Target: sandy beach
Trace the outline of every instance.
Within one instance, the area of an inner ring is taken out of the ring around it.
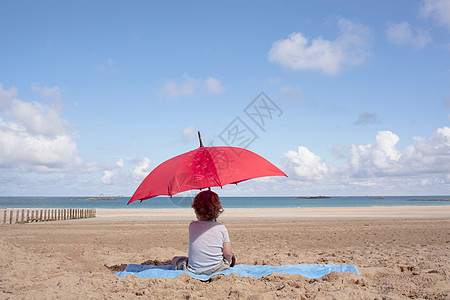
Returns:
[[[357,266],[361,274],[348,273],[331,273],[319,279],[311,279],[296,275],[274,274],[257,279],[232,275],[214,277],[208,282],[203,282],[185,275],[172,279],[151,279],[132,276],[121,278],[112,275],[128,264],[166,264],[175,255],[186,255],[188,248],[187,226],[194,217],[191,209],[165,210],[98,210],[96,219],[74,220],[0,226],[0,299],[7,299],[209,299],[389,299],[450,299],[450,206],[402,207],[268,209],[227,209],[219,220],[227,226],[238,263],[249,264],[349,264]]]

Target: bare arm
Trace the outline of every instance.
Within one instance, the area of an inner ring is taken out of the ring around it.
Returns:
[[[231,261],[233,254],[231,244],[230,242],[224,242],[223,245],[223,250],[222,248],[223,256],[224,258],[231,262]]]

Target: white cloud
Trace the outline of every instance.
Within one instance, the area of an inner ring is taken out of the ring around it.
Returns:
[[[100,178],[101,183],[107,185],[111,185],[125,187],[125,186],[133,188],[136,183],[140,183],[150,172],[150,167],[151,159],[145,157],[141,159],[136,159],[125,161],[122,158],[117,160],[117,162],[113,165],[103,167],[102,175]]]
[[[297,151],[288,151],[285,155],[284,167],[288,175],[294,180],[313,181],[320,179],[327,181],[344,183],[357,182],[362,183],[361,179],[388,177],[414,177],[420,175],[426,175],[433,176],[437,174],[447,175],[450,171],[450,126],[436,129],[429,139],[418,138],[402,152],[396,148],[400,138],[390,131],[378,131],[374,144],[360,145],[351,145],[346,156],[346,162],[337,167],[325,163],[320,156],[315,154],[305,147],[299,147]]]
[[[209,77],[205,80],[204,85],[205,89],[211,94],[220,94],[224,92],[225,90],[221,85],[221,81],[217,79],[212,77]]]
[[[429,33],[419,28],[412,28],[408,22],[402,22],[404,23],[396,24],[391,23],[387,25],[386,35],[389,41],[390,42],[397,45],[407,46],[411,46],[417,49],[421,49],[431,42],[431,38]]]
[[[146,157],[145,156],[131,172],[133,178],[140,180],[143,180],[150,172],[150,166],[151,160],[148,158]]]
[[[299,146],[297,151],[289,151],[284,155],[287,159],[286,170],[288,170],[294,174],[295,178],[313,180],[319,180],[324,178],[328,175],[329,169],[325,162],[318,156],[305,147]]]
[[[191,96],[195,95],[197,93],[204,93],[212,95],[215,94],[219,94],[225,92],[225,88],[221,85],[221,81],[213,77],[208,77],[206,80],[194,78],[185,73],[179,79],[167,81],[164,85],[162,91],[163,96],[172,99]]]
[[[118,176],[117,175],[117,172],[112,171],[108,170],[105,170],[101,179],[102,183],[107,184],[113,184],[114,177]]]
[[[171,98],[176,98],[188,96],[193,95],[196,91],[201,85],[200,80],[192,78],[186,74],[183,74],[182,78],[176,81],[172,80],[166,83],[163,88],[167,96]]]
[[[340,30],[340,35],[333,41],[325,40],[321,37],[315,39],[308,45],[308,39],[301,33],[293,33],[286,39],[274,42],[268,56],[270,61],[279,63],[284,66],[294,70],[319,70],[329,74],[335,74],[345,65],[355,65],[362,64],[370,55],[370,48],[372,40],[372,36],[370,30],[366,27],[360,24],[342,18],[338,20],[338,26]]]
[[[300,88],[296,87],[287,86],[283,86],[277,99],[284,100],[291,102],[297,102],[302,100],[301,96],[301,92]]]
[[[116,163],[117,166],[121,168],[123,168],[124,167],[124,163],[123,159],[119,159]]]
[[[60,88],[56,86],[50,88],[46,86],[42,87],[38,84],[36,83],[32,83],[30,88],[34,91],[38,92],[38,94],[45,98],[50,99],[54,101],[59,103],[62,100]]]
[[[17,96],[17,90],[15,87],[11,87],[7,90],[2,88],[4,87],[3,86],[0,82],[0,111],[9,107],[12,101],[13,98],[14,100]]]
[[[422,0],[419,9],[419,14],[424,17],[433,19],[438,25],[445,27],[450,31],[450,0]]]
[[[106,170],[103,171],[103,175],[101,178],[101,182],[105,184],[111,185],[112,184],[116,184],[118,180],[124,181],[123,180],[125,176],[124,174],[120,174],[124,166],[124,162],[123,159],[119,159],[116,163],[116,167],[110,168]]]
[[[421,139],[417,139],[415,143],[406,148],[402,157],[402,165],[404,169],[398,171],[402,171],[405,173],[417,172],[422,173],[450,173],[450,127],[444,127],[435,130],[429,140]]]
[[[195,140],[197,131],[196,127],[193,125],[184,129],[183,130],[183,139],[186,141],[191,141]]]
[[[350,149],[348,164],[348,170],[342,170],[348,175],[358,177],[364,177],[376,175],[386,175],[397,167],[398,167],[398,160],[401,155],[399,151],[395,147],[399,140],[399,137],[390,131],[379,131],[376,137],[376,142],[373,144],[354,146],[353,144]]]
[[[66,120],[60,118],[60,105],[52,103],[48,104],[44,104],[36,101],[32,102],[28,102],[17,99],[17,91],[14,87],[6,91],[0,84],[0,168],[25,168],[40,172],[70,170],[83,168],[88,169],[93,166],[87,165],[78,154],[77,145],[73,138],[73,134],[70,129]],[[51,98],[57,96],[54,101],[58,101],[59,88],[55,87],[50,89],[45,88],[39,91]]]
[[[27,102],[16,99],[13,98],[8,109],[5,113],[5,116],[8,117],[29,133],[34,134],[43,135],[49,137],[55,137],[61,134],[69,134],[68,123],[60,117],[60,111],[53,106],[40,103],[36,101],[32,102]]]

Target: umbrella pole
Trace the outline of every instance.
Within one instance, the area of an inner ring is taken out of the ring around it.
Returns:
[[[204,146],[202,142],[200,131],[198,131],[198,135],[200,146],[201,147],[203,147]]]

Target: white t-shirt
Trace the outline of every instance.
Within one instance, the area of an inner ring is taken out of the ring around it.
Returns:
[[[188,269],[196,273],[201,273],[219,265],[223,259],[222,249],[224,242],[230,242],[228,232],[226,228],[223,224],[213,221],[204,221],[198,220],[190,223],[189,228],[189,254]]]

